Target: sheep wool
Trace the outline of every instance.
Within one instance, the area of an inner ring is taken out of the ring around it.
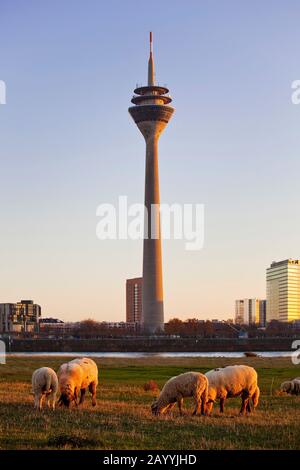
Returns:
[[[54,410],[55,408],[56,397],[58,389],[58,379],[56,374],[54,370],[48,367],[43,367],[34,371],[32,375],[32,389],[34,397],[34,408],[41,410],[43,405],[43,399],[46,398],[46,402],[48,407]]]
[[[201,414],[205,414],[205,405],[207,400],[208,386],[208,381],[204,374],[197,372],[187,372],[174,377],[173,377],[166,382],[158,397],[153,403],[151,407],[153,414],[157,415],[165,413],[173,408],[177,402],[180,414],[182,414],[182,410],[183,398],[188,397],[194,397],[195,407],[193,413],[195,415],[201,410]]]
[[[288,381],[283,382],[280,387],[280,390],[287,393],[288,394],[295,395],[299,395],[300,393],[300,377],[297,377],[293,379]]]
[[[208,414],[212,411],[213,404],[218,398],[220,401],[220,412],[224,411],[225,399],[234,397],[241,396],[242,402],[240,413],[251,412],[251,400],[254,409],[257,407],[260,395],[260,391],[257,382],[257,373],[254,368],[244,365],[234,365],[215,369],[210,371],[205,374],[209,381],[208,394],[208,400],[206,410]]]
[[[86,358],[78,358],[61,365],[58,371],[58,378],[60,391],[61,395],[59,400],[59,404],[69,407],[73,401],[77,405],[77,400],[80,391],[80,400],[79,404],[83,403],[85,397],[86,389],[88,388],[92,396],[92,405],[96,407],[96,390],[98,383],[98,369],[96,364],[92,359]]]

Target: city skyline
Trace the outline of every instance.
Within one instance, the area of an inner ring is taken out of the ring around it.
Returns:
[[[7,90],[6,104],[0,107],[2,184],[0,190],[2,232],[0,286],[1,302],[13,302],[19,298],[35,298],[43,307],[43,316],[57,316],[67,321],[88,318],[117,321],[125,317],[124,280],[141,275],[142,242],[129,240],[98,241],[95,234],[97,205],[103,202],[116,202],[120,194],[126,194],[131,202],[143,202],[144,142],[139,139],[127,113],[128,93],[137,83],[146,82],[144,61],[147,53],[146,35],[153,29],[157,43],[156,57],[159,81],[165,78],[176,99],[176,118],[168,127],[168,136],[161,139],[160,179],[162,202],[205,203],[205,242],[202,251],[189,253],[180,240],[163,241],[165,321],[172,317],[228,318],[233,315],[233,299],[250,297],[265,298],[265,270],[273,261],[299,257],[298,244],[300,225],[297,215],[299,161],[298,154],[298,134],[300,107],[291,103],[291,83],[300,76],[298,60],[291,44],[297,44],[300,38],[297,18],[300,7],[295,1],[289,2],[290,8],[275,0],[270,8],[255,1],[249,7],[231,0],[218,8],[192,0],[188,9],[180,2],[153,3],[162,11],[159,19],[154,10],[137,23],[132,12],[140,3],[133,1],[130,9],[121,2],[103,7],[91,0],[88,10],[77,1],[40,6],[37,1],[30,1],[16,9],[7,2],[1,7],[0,30],[1,58],[0,79],[5,81]],[[165,14],[171,20],[165,25]]]

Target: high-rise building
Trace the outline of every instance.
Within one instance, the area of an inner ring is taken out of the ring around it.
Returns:
[[[163,287],[162,272],[162,258],[161,251],[160,206],[159,178],[158,163],[158,143],[159,137],[169,121],[174,111],[170,104],[172,100],[168,94],[169,90],[165,87],[156,84],[154,70],[154,63],[152,49],[152,33],[150,33],[150,55],[148,63],[148,86],[137,87],[134,91],[135,95],[131,101],[135,106],[129,107],[129,112],[144,137],[146,144],[145,198],[145,208],[146,212],[143,251],[143,286],[142,309],[142,328],[148,335],[164,329]]]
[[[266,327],[266,307],[267,301],[265,300],[259,300],[259,322],[260,326]]]
[[[267,269],[266,279],[267,287],[267,321],[276,320],[283,322],[288,322],[298,320],[300,319],[300,260],[287,259],[279,262],[272,262],[271,266]]]
[[[240,324],[245,324],[244,313],[244,300],[236,300],[235,303],[235,323]]]
[[[255,324],[263,326],[265,325],[265,317],[266,301],[261,299],[253,298],[245,299],[240,299],[235,301],[235,323],[240,324]]]
[[[38,331],[39,327],[39,321],[41,314],[41,307],[33,302],[32,300],[21,300],[21,302],[15,303],[0,303],[0,332],[23,332]]]
[[[127,279],[126,282],[126,323],[140,323],[142,315],[142,296],[143,280],[140,276],[140,278]]]

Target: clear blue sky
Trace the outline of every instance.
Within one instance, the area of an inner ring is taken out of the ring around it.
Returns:
[[[148,31],[153,30],[157,79],[169,86],[176,112],[160,142],[160,178],[162,203],[205,203],[205,245],[201,252],[186,252],[182,241],[164,241],[163,248],[165,304],[166,317],[232,318],[235,298],[265,296],[265,268],[274,260],[300,256],[299,187],[300,162],[299,151],[300,106],[291,104],[291,81],[300,78],[300,50],[300,1],[203,1],[195,0],[141,1],[0,0],[0,78],[7,84],[7,104],[0,106],[0,147],[1,175],[0,193],[1,223],[0,268],[0,302],[11,302],[30,297],[42,305],[44,315],[57,316],[65,320],[92,317],[99,320],[123,320],[125,313],[125,279],[141,274],[142,243],[131,241],[99,241],[96,237],[96,207],[103,202],[116,202],[119,195],[128,195],[129,202],[143,202],[144,166],[144,142],[127,111],[135,84],[145,82],[148,53]]]

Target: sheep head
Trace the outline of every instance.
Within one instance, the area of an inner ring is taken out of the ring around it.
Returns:
[[[158,405],[158,401],[156,400],[152,403],[151,408],[151,410],[153,415],[159,415],[160,413],[160,411]]]
[[[290,381],[286,381],[281,384],[280,389],[282,392],[291,393],[293,390],[293,383]]]
[[[152,414],[157,416],[166,413],[166,412],[169,408],[171,404],[172,403],[164,403],[162,401],[156,400],[152,403],[151,408]]]
[[[65,406],[69,408],[70,404],[74,401],[77,406],[77,395],[76,388],[73,390],[70,384],[68,384],[62,389],[61,390],[61,395],[59,399],[58,404],[61,406]]]

